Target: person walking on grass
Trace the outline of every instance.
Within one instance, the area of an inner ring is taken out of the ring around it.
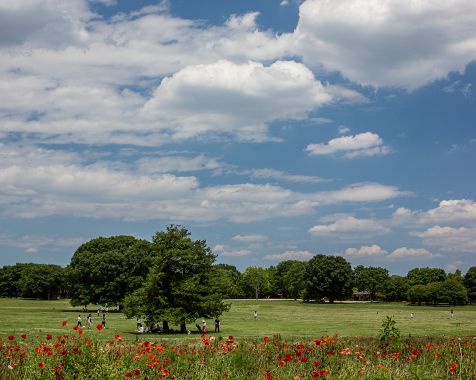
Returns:
[[[92,324],[92,315],[90,314],[88,314],[87,319],[87,324],[89,329],[91,328]]]
[[[215,333],[220,332],[220,319],[219,321],[218,317],[216,317],[215,322]]]
[[[82,327],[82,322],[81,315],[78,315],[77,320],[77,327]]]
[[[258,314],[256,310],[253,312],[254,321],[255,320],[257,320],[258,316]]]
[[[103,312],[102,317],[102,325],[105,329],[106,325],[106,313]]]

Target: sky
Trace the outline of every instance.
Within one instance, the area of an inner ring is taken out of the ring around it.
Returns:
[[[450,272],[476,266],[476,2],[469,0],[434,1],[430,0],[201,0],[4,0],[0,2],[0,265],[28,262],[67,265],[78,245],[100,236],[131,235],[148,240],[171,224],[185,225],[195,239],[205,239],[220,263],[234,264],[240,271],[249,266],[269,267],[287,259],[309,260],[314,254],[341,255],[353,265],[386,267],[390,273],[404,275],[414,267],[438,267]]]

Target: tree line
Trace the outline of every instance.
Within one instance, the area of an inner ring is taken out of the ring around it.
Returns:
[[[181,226],[170,225],[165,231],[157,232],[150,241],[128,236],[99,237],[83,244],[74,253],[70,263],[66,268],[49,264],[17,264],[0,268],[0,295],[4,297],[20,297],[46,299],[69,297],[73,305],[104,304],[119,305],[128,316],[144,315],[149,323],[163,323],[166,330],[169,322],[184,327],[186,323],[200,317],[216,317],[229,307],[224,300],[228,298],[262,298],[271,297],[301,299],[307,302],[332,302],[351,298],[388,301],[408,301],[413,303],[448,304],[464,304],[476,300],[476,267],[471,267],[464,276],[460,271],[448,273],[439,268],[415,268],[409,271],[406,276],[390,275],[386,268],[358,265],[354,269],[344,257],[317,254],[308,261],[287,260],[267,268],[251,266],[241,272],[233,265],[215,263],[216,257],[204,240],[192,240],[189,231]]]

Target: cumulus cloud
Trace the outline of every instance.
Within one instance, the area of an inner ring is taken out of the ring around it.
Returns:
[[[375,245],[369,246],[362,246],[359,248],[347,248],[345,251],[345,255],[350,256],[348,257],[366,258],[382,256],[388,252],[384,251],[380,246],[373,244]]]
[[[445,227],[437,226],[433,226],[422,232],[412,232],[411,235],[422,238],[424,244],[439,247],[442,251],[453,252],[465,252],[472,253],[476,252],[476,227],[456,227],[443,226]]]
[[[476,32],[473,26],[473,17],[476,12],[476,3],[471,0],[457,0],[450,2],[435,2],[431,0],[419,0],[403,4],[396,0],[345,0],[341,1],[307,0],[300,7],[298,24],[293,36],[294,49],[302,55],[306,64],[324,68],[329,71],[338,71],[351,80],[363,84],[369,84],[377,86],[398,86],[413,89],[436,79],[445,77],[449,71],[463,71],[466,65],[476,58]]]
[[[476,201],[469,199],[452,199],[440,201],[437,207],[427,210],[412,210],[404,207],[400,207],[396,209],[392,216],[392,222],[398,225],[410,225],[433,224],[448,224],[453,223],[472,224],[476,223]]]
[[[160,121],[170,129],[175,137],[186,138],[207,133],[230,134],[246,141],[260,141],[267,140],[267,124],[274,120],[300,118],[304,117],[316,107],[330,102],[333,98],[322,84],[314,78],[313,73],[302,64],[290,61],[278,61],[269,66],[256,62],[249,62],[242,64],[222,60],[212,64],[205,64],[187,67],[162,81],[152,97],[143,107],[142,114],[146,118]]]
[[[315,235],[331,235],[341,239],[348,239],[351,235],[352,237],[361,236],[370,236],[387,233],[389,229],[378,222],[370,219],[359,219],[352,216],[347,216],[342,218],[337,219],[334,223],[328,224],[316,225],[310,228],[309,232]]]
[[[84,24],[93,16],[83,0],[70,0],[66,2],[51,0],[30,0],[26,1],[4,0],[0,5],[0,46],[4,45],[9,46],[26,44],[33,46],[44,48],[56,49],[71,45],[82,45],[88,39],[88,33]]]
[[[282,253],[269,255],[264,256],[264,259],[269,260],[275,261],[294,260],[306,261],[313,257],[313,254],[310,252],[305,250],[303,251],[286,251]]]
[[[356,135],[339,137],[331,140],[327,143],[323,144],[310,144],[306,147],[306,151],[311,155],[328,155],[341,154],[346,158],[366,157],[367,156],[384,155],[389,153],[389,148],[383,144],[383,141],[376,133],[366,132]]]
[[[412,248],[402,247],[395,250],[385,257],[389,258],[387,259],[394,260],[418,259],[430,259],[438,256],[423,248]]]
[[[240,242],[244,242],[248,243],[253,242],[263,242],[268,240],[268,237],[264,235],[254,234],[250,234],[252,235],[236,235],[232,237],[232,240]]]

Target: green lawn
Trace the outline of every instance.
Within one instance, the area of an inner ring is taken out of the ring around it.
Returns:
[[[358,336],[377,336],[380,329],[382,320],[387,316],[393,316],[402,335],[429,336],[476,336],[476,306],[453,307],[455,317],[450,317],[450,307],[410,306],[398,303],[350,304],[306,304],[294,301],[260,300],[233,300],[230,312],[224,314],[221,319],[222,323],[220,335],[232,335],[238,338],[245,337],[261,337],[265,335],[279,334],[285,338],[303,336],[318,337],[323,335]],[[76,323],[77,314],[81,314],[84,324],[87,314],[78,309],[71,307],[67,300],[49,301],[42,301],[1,298],[0,303],[0,338],[21,333],[34,334],[48,333],[55,334],[69,332]],[[85,334],[91,335],[110,340],[113,334],[119,333],[127,340],[136,340],[135,321],[126,319],[123,314],[110,312],[108,316],[107,330],[101,332],[85,329]],[[93,326],[101,322],[92,307]],[[213,320],[207,320],[208,330],[213,332]],[[254,309],[258,312],[258,319],[254,321],[253,314]],[[63,320],[68,322],[67,327],[60,327]],[[193,332],[196,328],[191,324],[189,327]],[[409,318],[412,311],[415,315],[413,319]],[[145,339],[147,335],[141,335],[141,339]],[[174,334],[174,338],[183,337]]]

